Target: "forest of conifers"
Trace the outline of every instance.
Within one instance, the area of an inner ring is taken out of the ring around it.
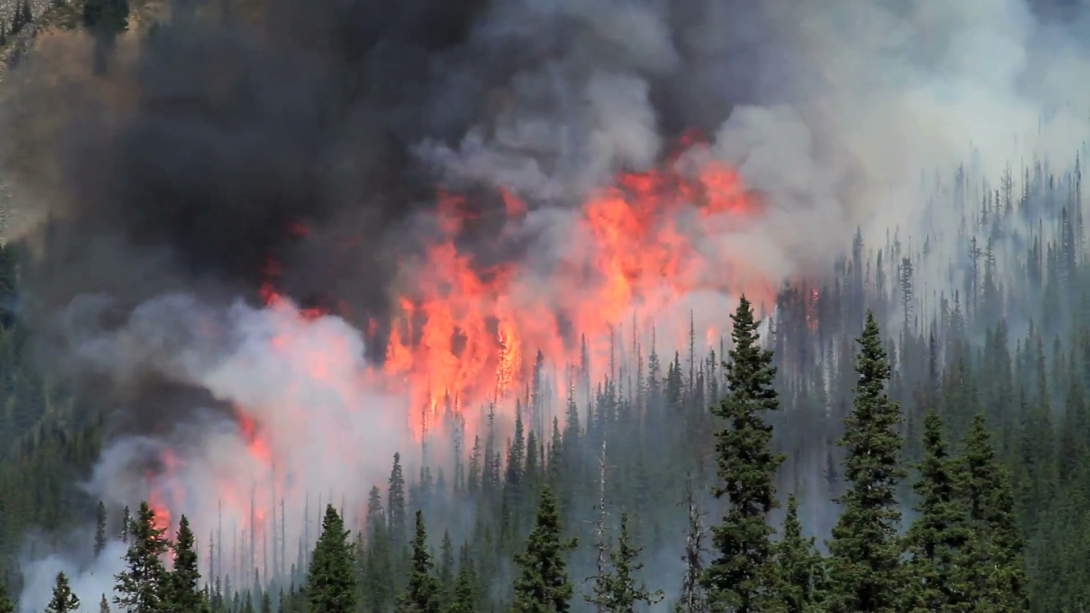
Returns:
[[[971,185],[960,169],[934,191],[931,212],[962,223],[919,238],[891,234],[884,245],[868,245],[858,236],[825,282],[784,287],[766,329],[746,303],[730,315],[731,336],[716,347],[659,355],[651,349],[644,366],[573,390],[556,419],[542,419],[537,390],[529,390],[513,435],[503,440],[489,431],[466,443],[454,469],[406,471],[395,456],[388,484],[359,484],[372,493],[359,531],[345,529],[345,510],[327,506],[316,546],[292,543],[271,567],[207,542],[196,552],[189,529],[177,529],[176,557],[163,555],[172,546],[154,526],[150,511],[106,509],[79,489],[110,432],[110,412],[34,365],[31,334],[18,314],[20,269],[34,264],[17,243],[0,249],[3,336],[0,342],[0,547],[8,596],[14,601],[22,586],[21,563],[50,548],[50,536],[98,520],[97,537],[85,547],[99,553],[111,539],[126,539],[130,570],[117,578],[118,602],[99,594],[76,594],[84,609],[151,611],[581,611],[626,611],[666,607],[683,611],[1083,611],[1090,600],[1090,462],[1090,274],[1083,254],[1080,169],[1078,163],[1056,175],[1042,162],[1001,180],[999,189]],[[76,610],[65,585],[59,585],[51,611]],[[943,292],[923,287],[936,271],[959,289]]]

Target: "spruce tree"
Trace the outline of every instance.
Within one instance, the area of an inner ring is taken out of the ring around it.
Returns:
[[[171,547],[164,535],[165,529],[156,527],[155,513],[145,500],[141,505],[136,519],[130,521],[128,537],[131,543],[125,557],[127,569],[116,576],[115,596],[114,601],[125,613],[160,613],[163,609],[162,594],[167,585],[168,575],[161,558]]]
[[[394,453],[394,460],[388,483],[388,495],[387,508],[388,518],[387,523],[390,536],[396,550],[399,554],[406,541],[406,529],[405,482],[399,453]]]
[[[110,613],[111,611],[108,601],[105,594],[102,594],[99,606],[99,613]]]
[[[983,415],[977,414],[967,435],[960,470],[963,489],[969,511],[969,539],[959,565],[968,571],[969,599],[976,604],[976,611],[1018,613],[1029,610],[1027,583],[1022,555],[1024,546],[1014,514],[1014,502],[1008,475],[1003,467],[997,463]]]
[[[642,549],[633,545],[629,530],[627,513],[621,512],[620,532],[616,549],[609,554],[613,569],[596,577],[592,595],[585,597],[587,601],[597,606],[599,610],[608,613],[634,613],[637,603],[642,602],[649,606],[658,603],[662,598],[662,590],[650,592],[645,585],[634,576],[644,566],[637,560]]]
[[[750,613],[769,609],[774,598],[774,586],[772,529],[767,522],[768,513],[777,506],[773,478],[784,457],[773,453],[771,448],[772,428],[764,420],[766,413],[778,409],[778,396],[773,386],[776,369],[772,364],[772,352],[759,346],[759,324],[748,301],[743,295],[733,319],[732,338],[734,345],[729,353],[730,361],[725,364],[728,393],[712,413],[728,422],[724,429],[716,433],[716,448],[719,476],[724,484],[714,490],[715,497],[727,496],[731,505],[721,524],[712,528],[713,542],[718,554],[706,571],[703,580],[713,604],[740,613]]]
[[[919,515],[909,527],[905,540],[906,549],[910,556],[908,564],[908,591],[905,605],[922,613],[926,611],[960,611],[966,592],[958,571],[958,558],[967,536],[965,522],[967,510],[958,494],[955,468],[942,439],[942,420],[934,409],[926,417],[923,443],[925,456],[918,466],[920,479],[912,486],[920,501],[914,509]]]
[[[530,535],[524,552],[516,556],[516,561],[521,569],[514,586],[514,601],[512,609],[514,613],[565,613],[569,611],[573,588],[568,578],[564,553],[576,547],[576,540],[565,542],[561,540],[561,525],[555,500],[550,488],[546,486],[542,492],[536,514],[535,525]]]
[[[475,578],[471,562],[468,557],[467,553],[463,548],[463,553],[456,584],[451,602],[446,613],[474,613],[476,600],[475,589]]]
[[[354,613],[356,589],[352,546],[342,520],[332,504],[326,507],[322,532],[314,549],[305,591],[312,610],[324,613]]]
[[[851,414],[845,418],[845,433],[839,444],[847,448],[843,471],[851,487],[838,501],[844,507],[828,545],[831,556],[829,564],[830,589],[825,607],[831,613],[891,613],[897,609],[903,586],[897,530],[901,517],[895,494],[903,472],[899,462],[902,441],[897,429],[901,421],[900,407],[887,396],[885,387],[891,373],[878,327],[872,312],[868,311],[864,331],[858,342],[861,348],[856,369],[859,375]]]
[[[45,613],[67,613],[78,610],[80,606],[80,601],[77,596],[73,593],[69,585],[68,579],[64,572],[60,572],[56,577],[52,598],[46,607]]]
[[[123,543],[128,544],[129,540],[129,536],[131,529],[132,519],[129,507],[126,505],[123,510],[121,522],[121,531],[119,537]]]
[[[825,574],[824,561],[819,553],[815,550],[813,537],[804,539],[798,514],[798,500],[793,494],[789,497],[786,515],[782,529],[782,538],[775,544],[775,555],[778,577],[778,599],[782,605],[783,613],[809,613],[822,611],[821,600],[825,586]]]
[[[453,544],[450,536],[449,531],[445,531],[443,537],[440,553],[440,559],[438,577],[439,583],[444,600],[449,598],[453,591],[455,582],[455,575],[454,571],[455,565]]]
[[[187,518],[184,514],[180,520],[174,548],[173,568],[168,577],[168,587],[163,596],[165,610],[181,613],[195,613],[201,610],[204,602],[200,589],[200,574],[198,568],[198,554],[195,550],[195,538]]]
[[[106,530],[106,524],[107,518],[105,506],[103,502],[99,501],[96,511],[96,524],[94,540],[94,556],[97,558],[105,548],[107,543]]]
[[[415,532],[412,544],[412,567],[407,591],[399,599],[397,609],[398,613],[438,613],[440,609],[440,585],[432,573],[434,564],[427,549],[426,531],[421,510],[417,510],[415,521]]]

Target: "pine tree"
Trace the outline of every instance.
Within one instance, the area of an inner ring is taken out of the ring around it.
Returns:
[[[115,603],[126,613],[158,613],[163,610],[161,595],[167,584],[168,576],[161,558],[171,547],[164,535],[165,529],[157,527],[155,513],[145,500],[141,505],[136,519],[129,522],[129,539],[131,543],[125,557],[128,569],[117,575]]]
[[[129,507],[126,505],[123,510],[121,524],[121,532],[119,536],[120,539],[123,543],[128,544],[129,535],[131,530],[132,519]]]
[[[201,610],[204,601],[200,589],[200,574],[198,568],[198,554],[195,550],[195,538],[187,518],[184,514],[180,519],[174,549],[173,568],[169,575],[167,589],[163,595],[164,607],[167,611],[182,613],[195,613]]]
[[[432,573],[434,564],[427,549],[426,534],[422,511],[417,509],[415,523],[415,532],[412,544],[412,567],[407,591],[399,599],[397,609],[398,613],[438,613],[440,609],[440,585]]]
[[[904,476],[898,460],[903,443],[897,429],[902,419],[899,406],[888,398],[885,387],[890,375],[890,369],[877,324],[868,310],[864,331],[858,342],[861,346],[857,367],[860,378],[856,387],[852,413],[845,418],[845,434],[840,444],[848,449],[844,462],[845,474],[852,487],[837,501],[843,505],[843,511],[828,543],[830,554],[830,589],[825,608],[831,613],[891,613],[896,610],[903,585],[903,575],[899,563],[900,549],[896,536],[901,515],[895,496],[898,480]]]
[[[388,498],[387,502],[388,528],[392,540],[399,553],[406,542],[406,529],[405,482],[399,453],[394,453],[394,461],[388,483]]]
[[[367,525],[369,533],[369,540],[366,552],[367,557],[365,566],[366,570],[364,581],[365,604],[371,611],[385,611],[394,598],[393,573],[389,535],[387,530],[386,515],[382,505],[380,493],[378,487],[373,487],[369,497],[367,509]]]
[[[725,484],[713,491],[718,498],[726,493],[731,505],[721,524],[712,528],[713,539],[718,555],[705,572],[704,581],[714,605],[727,607],[738,613],[750,613],[767,609],[774,598],[774,588],[772,529],[767,522],[767,514],[777,506],[773,478],[784,457],[771,452],[772,427],[764,422],[764,414],[778,409],[778,396],[772,385],[777,370],[772,364],[772,352],[759,346],[758,322],[747,299],[743,295],[733,319],[732,338],[734,345],[729,353],[730,361],[725,365],[729,393],[712,412],[727,421],[727,427],[716,434],[716,447],[719,475]]]
[[[525,552],[515,556],[521,570],[514,586],[515,598],[512,609],[514,613],[565,613],[569,611],[573,588],[568,578],[564,553],[576,547],[576,540],[565,542],[560,539],[561,526],[554,497],[550,489],[546,486],[542,492],[536,514],[535,525],[529,537]]]
[[[476,608],[475,605],[476,598],[474,589],[475,579],[471,563],[466,556],[463,560],[459,569],[458,579],[450,605],[447,609],[447,613],[475,613]]]
[[[263,594],[262,599],[260,613],[273,613],[271,597],[267,589]]]
[[[94,542],[94,556],[97,558],[105,548],[107,543],[106,530],[106,523],[107,519],[105,506],[103,502],[99,501],[96,511],[96,524]]]
[[[942,419],[933,409],[925,418],[924,457],[918,467],[920,475],[913,488],[920,500],[915,510],[920,514],[909,527],[905,540],[906,548],[911,557],[908,566],[909,579],[906,605],[920,612],[960,610],[966,593],[965,586],[960,584],[958,569],[958,557],[966,540],[965,519],[967,512],[957,492],[956,474],[942,438]]]
[[[633,545],[629,531],[627,513],[621,512],[620,532],[616,550],[610,553],[610,560],[612,564],[612,570],[596,576],[593,588],[593,595],[585,597],[587,601],[593,604],[606,613],[634,613],[637,603],[642,602],[650,606],[662,600],[662,591],[650,592],[644,584],[636,579],[634,574],[639,572],[644,565],[637,560],[642,549]]]
[[[824,561],[814,547],[814,537],[803,538],[798,513],[798,502],[796,496],[790,495],[788,502],[787,511],[782,530],[782,537],[775,547],[775,557],[778,575],[778,594],[784,613],[808,613],[821,611],[821,598],[826,587]]]
[[[453,544],[449,535],[449,531],[445,531],[442,542],[438,578],[444,600],[450,597],[453,591],[455,582],[454,565],[455,565]]]
[[[356,589],[352,546],[342,520],[332,504],[328,504],[325,513],[322,532],[314,549],[305,591],[312,611],[326,613],[354,613]]]
[[[100,601],[99,608],[99,613],[110,613],[111,611],[108,601],[105,594],[103,594]]]
[[[65,613],[78,610],[81,606],[80,601],[77,596],[73,593],[69,585],[68,579],[64,572],[60,572],[56,577],[52,598],[45,610],[46,613]]]
[[[1014,502],[1009,480],[1005,469],[997,463],[982,414],[977,414],[966,438],[964,454],[961,459],[961,481],[969,510],[970,536],[960,563],[961,568],[968,569],[969,600],[977,604],[977,611],[1016,613],[1028,611],[1027,579],[1022,558],[1024,546],[1014,514]]]

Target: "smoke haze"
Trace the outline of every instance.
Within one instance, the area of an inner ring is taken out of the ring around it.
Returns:
[[[1090,133],[1090,62],[1081,36],[1090,16],[1084,4],[1036,4],[1015,0],[797,3],[694,0],[512,0],[440,2],[268,0],[257,19],[225,18],[201,3],[176,3],[173,20],[148,34],[123,36],[106,76],[92,76],[91,44],[81,33],[48,41],[5,83],[0,118],[4,167],[24,198],[31,223],[13,232],[34,242],[36,255],[25,271],[23,310],[39,331],[49,367],[99,386],[120,413],[118,429],[87,488],[114,506],[146,498],[146,467],[179,452],[177,468],[153,470],[173,498],[166,505],[206,531],[219,520],[221,483],[279,483],[258,504],[272,509],[280,498],[332,491],[366,497],[360,483],[380,483],[394,451],[408,448],[407,398],[377,376],[402,291],[428,276],[418,263],[441,230],[434,221],[437,188],[474,195],[453,241],[481,267],[516,261],[527,271],[552,270],[584,237],[581,204],[623,172],[651,170],[678,151],[681,165],[727,162],[760,197],[761,213],[713,232],[693,232],[696,251],[769,285],[826,272],[859,227],[876,239],[892,227],[919,239],[958,220],[922,218],[924,186],[966,159],[974,177],[997,177],[1008,164],[1036,155],[1069,161]],[[39,607],[58,568],[73,568],[73,588],[87,599],[100,592],[63,557],[53,556],[30,566],[22,608]],[[716,322],[732,298],[701,288],[675,303],[664,317]],[[571,287],[549,287],[529,273],[514,286],[516,295],[546,296],[550,304],[572,299]],[[527,204],[525,218],[507,219],[503,190]],[[285,298],[260,307],[261,289],[270,285]],[[329,306],[336,314],[305,316],[296,307]],[[683,145],[693,128],[709,139],[707,146]],[[249,501],[224,520],[246,525]],[[255,444],[277,459],[276,467],[255,460]],[[952,253],[960,247],[951,231],[937,247]],[[288,508],[287,526],[299,525],[304,508]],[[933,270],[933,288],[949,282]]]

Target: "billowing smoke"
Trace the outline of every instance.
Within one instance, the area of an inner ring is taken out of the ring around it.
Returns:
[[[554,310],[602,289],[572,272],[594,231],[584,208],[621,173],[653,172],[667,165],[695,176],[724,165],[734,168],[759,210],[737,218],[731,205],[703,217],[689,204],[656,245],[669,247],[681,231],[696,257],[774,287],[783,280],[824,271],[860,227],[878,234],[895,225],[910,234],[920,226],[921,185],[963,159],[976,160],[972,173],[997,175],[1009,161],[1036,154],[1070,158],[1088,134],[1090,62],[1077,32],[1088,12],[1075,5],[1038,6],[1019,0],[948,2],[941,0],[799,3],[790,1],[612,0],[405,2],[270,0],[231,14],[202,2],[177,2],[168,24],[122,37],[104,75],[94,75],[90,41],[80,34],[47,40],[5,83],[2,123],[5,168],[24,201],[23,223],[8,234],[32,241],[35,257],[25,270],[25,314],[38,329],[48,365],[99,389],[121,424],[88,487],[111,504],[131,504],[158,491],[162,508],[189,514],[202,531],[226,522],[258,539],[279,499],[295,500],[280,522],[299,527],[305,500],[321,492],[362,496],[405,443],[414,395],[382,375],[406,296],[427,282],[446,287],[455,269],[434,268],[434,246],[449,241],[477,274],[491,279],[516,266],[509,310],[540,322],[525,306],[538,300]],[[621,296],[666,309],[668,319],[718,320],[733,291],[705,267],[688,267],[681,297]],[[447,202],[436,191],[460,194],[457,225],[432,214]],[[255,482],[261,499],[224,500],[223,493]],[[40,600],[37,576],[29,582],[24,607]],[[536,347],[528,342],[519,357],[527,365]],[[488,296],[452,311],[496,302]],[[58,560],[33,567],[54,573]],[[531,330],[534,342],[555,331]]]

